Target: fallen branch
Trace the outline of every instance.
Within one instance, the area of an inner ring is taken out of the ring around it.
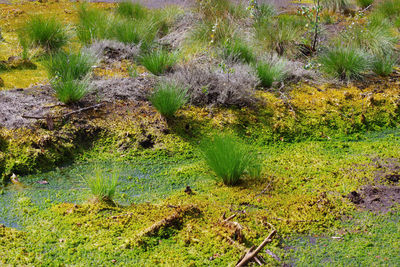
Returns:
[[[263,242],[255,249],[254,250],[255,247],[254,246],[248,250],[246,254],[241,258],[236,266],[237,267],[245,266],[248,263],[252,260],[254,260],[258,253],[263,249],[265,245],[273,241],[272,240],[272,239],[275,235],[277,231],[275,230],[273,230]],[[259,261],[259,259],[257,259],[256,262]]]
[[[51,117],[52,119],[59,118],[63,118],[68,117],[74,114],[79,113],[93,109],[98,108],[104,105],[106,103],[104,102],[99,104],[98,104],[83,108],[74,111],[68,112],[68,113],[57,116]],[[37,116],[23,115],[20,117],[27,119],[46,119],[49,117],[47,116]]]

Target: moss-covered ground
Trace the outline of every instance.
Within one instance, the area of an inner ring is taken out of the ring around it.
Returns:
[[[146,101],[116,101],[101,108],[55,121],[52,127],[40,119],[32,129],[0,129],[0,182],[9,185],[0,187],[0,265],[39,266],[89,266],[93,265],[108,266],[234,266],[245,250],[262,242],[274,228],[278,236],[266,247],[283,261],[272,258],[264,250],[260,253],[269,265],[332,266],[396,266],[399,261],[399,208],[394,206],[390,213],[380,214],[358,209],[346,196],[365,185],[386,184],[375,177],[383,169],[375,161],[393,159],[400,168],[400,136],[399,129],[400,97],[399,76],[395,73],[385,78],[370,78],[367,83],[358,82],[346,85],[318,84],[301,81],[282,91],[256,91],[257,103],[250,107],[216,107],[212,108],[189,106],[182,108],[173,119],[166,120]],[[239,185],[232,187],[224,186],[206,165],[198,146],[210,133],[223,131],[234,133],[256,152],[263,164],[261,178],[244,177]],[[20,54],[17,30],[31,14],[55,15],[71,26],[77,20],[75,3],[62,2],[29,2],[1,5],[0,18],[2,33],[7,42],[0,43],[0,61]],[[115,197],[116,206],[93,202],[84,179],[100,168],[108,172],[116,171],[120,176]],[[32,56],[37,70],[16,69],[0,72],[6,85],[0,89],[23,88],[48,81],[40,56]],[[127,62],[120,62],[115,65],[94,69],[95,76],[128,76]],[[159,228],[154,232],[148,231],[149,227],[175,215],[173,223]],[[111,9],[115,4],[94,3],[98,8]],[[73,49],[81,45],[74,38],[69,47]],[[8,183],[13,173],[18,177],[19,182]],[[224,216],[236,215],[229,223],[223,222]],[[188,185],[194,194],[184,191]],[[42,53],[33,49],[31,53]]]
[[[50,172],[21,178],[25,183],[5,189],[1,198],[2,215],[6,228],[2,228],[1,259],[3,264],[67,264],[90,265],[94,264],[179,265],[234,265],[242,252],[242,248],[230,243],[229,238],[235,240],[234,233],[219,223],[222,214],[237,214],[235,219],[243,228],[243,241],[234,241],[245,247],[259,244],[274,226],[280,235],[268,248],[286,262],[317,265],[327,260],[327,264],[367,264],[376,262],[375,256],[382,257],[379,262],[391,264],[397,261],[396,225],[392,220],[399,220],[395,211],[389,215],[379,217],[367,212],[360,214],[354,211],[354,206],[343,196],[363,185],[373,181],[376,170],[370,163],[375,158],[399,158],[400,136],[396,130],[379,133],[360,135],[355,138],[336,138],[320,141],[306,141],[254,147],[259,152],[264,164],[263,178],[256,180],[246,177],[238,187],[227,187],[218,182],[194,149],[192,160],[184,156],[121,159],[121,155],[104,152],[98,155],[87,152],[73,165]],[[87,175],[99,164],[105,168],[120,170],[121,178],[115,200],[123,205],[119,207],[85,204],[90,195],[81,177]],[[201,214],[190,214],[182,219],[175,227],[166,227],[154,236],[142,238],[140,234],[153,223],[173,213],[176,206],[183,207],[196,204]],[[190,195],[183,192],[188,184],[196,194]],[[336,231],[340,233],[341,240],[331,240]],[[309,236],[315,237],[315,244],[305,242]],[[278,263],[264,254],[270,265]],[[43,185],[36,182],[43,180],[50,182]],[[385,250],[379,255],[379,248],[383,246]],[[20,230],[11,230],[10,226],[16,227]],[[349,220],[354,215],[357,220]]]

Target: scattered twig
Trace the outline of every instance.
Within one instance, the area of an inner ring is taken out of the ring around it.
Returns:
[[[63,118],[68,117],[74,114],[84,112],[89,110],[98,108],[106,104],[105,103],[105,102],[98,104],[83,108],[73,111],[60,115],[52,117],[53,119],[58,118]],[[25,115],[26,114],[22,115],[22,118],[31,119],[46,119],[49,117],[47,116],[35,116]]]
[[[223,220],[223,222],[227,222],[231,220],[236,217],[237,214],[234,214],[229,217]]]
[[[237,267],[245,266],[246,264],[252,260],[254,260],[258,253],[264,248],[266,244],[270,243],[277,232],[276,230],[273,230],[263,242],[256,248],[254,246],[248,250],[246,254],[241,258],[236,266]]]
[[[265,252],[266,253],[276,260],[280,262],[281,260],[277,255],[270,250],[268,249],[266,249]]]

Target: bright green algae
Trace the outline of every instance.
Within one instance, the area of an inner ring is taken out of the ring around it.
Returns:
[[[322,141],[306,141],[253,148],[259,151],[265,166],[263,178],[259,180],[245,178],[243,183],[236,187],[227,187],[213,181],[214,177],[197,154],[190,160],[180,156],[135,161],[132,156],[123,163],[112,153],[102,153],[99,158],[110,159],[102,165],[110,169],[120,169],[123,179],[118,188],[117,203],[135,203],[130,206],[116,207],[87,204],[79,205],[89,198],[89,193],[78,177],[91,171],[90,163],[69,167],[53,172],[21,179],[37,189],[45,185],[36,185],[34,181],[47,179],[56,190],[53,194],[44,193],[44,197],[36,198],[37,193],[28,193],[29,187],[20,191],[4,192],[8,203],[13,203],[13,211],[23,223],[20,233],[7,228],[0,251],[8,252],[0,258],[7,264],[76,264],[87,265],[94,264],[173,265],[234,265],[242,251],[230,244],[224,237],[232,234],[218,223],[223,211],[229,215],[238,212],[235,220],[243,226],[244,242],[245,247],[259,244],[271,230],[266,221],[278,228],[279,237],[268,247],[282,258],[289,260],[294,256],[287,255],[279,240],[293,236],[297,233],[311,233],[322,235],[329,229],[338,229],[342,225],[339,219],[352,212],[353,206],[341,196],[355,189],[373,177],[375,169],[368,164],[374,158],[398,158],[400,153],[400,134],[395,130],[351,138]],[[155,222],[173,213],[173,206],[183,206],[196,205],[201,211],[201,215],[185,216],[177,227],[165,227],[155,236],[147,238],[143,244],[137,245],[137,236]],[[187,195],[183,191],[187,183],[195,191],[196,195]],[[67,178],[61,187],[57,189],[57,175]],[[270,257],[263,255],[272,264],[277,264]],[[89,152],[82,159],[87,160],[92,157]],[[268,186],[268,190],[263,194],[259,193]],[[148,176],[140,176],[147,171]],[[354,166],[365,166],[361,169]]]

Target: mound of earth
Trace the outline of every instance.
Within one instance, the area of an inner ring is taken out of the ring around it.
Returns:
[[[21,128],[25,127],[30,129],[35,124],[38,118],[45,118],[52,115],[56,112],[60,111],[60,108],[65,106],[56,99],[55,94],[50,84],[37,86],[26,89],[17,89],[4,91],[0,91],[0,127],[12,129]],[[118,100],[145,101],[150,89],[154,86],[155,80],[148,76],[140,76],[136,78],[114,78],[106,80],[101,79],[92,81],[91,85],[92,91],[76,106],[67,108],[75,109],[84,108],[102,101],[111,102]]]

